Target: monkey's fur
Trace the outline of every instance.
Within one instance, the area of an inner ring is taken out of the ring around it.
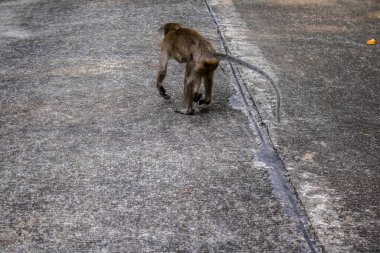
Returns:
[[[211,101],[211,95],[214,73],[219,64],[219,61],[225,59],[234,62],[258,72],[269,80],[276,94],[277,100],[277,106],[276,111],[277,121],[279,122],[280,97],[278,89],[274,81],[265,72],[253,65],[229,55],[220,53],[216,53],[211,43],[205,38],[193,29],[183,27],[177,23],[167,23],[160,27],[159,32],[165,34],[161,42],[161,51],[158,75],[157,76],[157,87],[160,94],[164,99],[169,99],[170,97],[162,85],[167,73],[167,67],[169,59],[174,59],[180,63],[186,63],[186,68],[184,84],[184,97],[187,108],[183,110],[176,110],[176,112],[190,115],[194,113],[193,102],[199,102],[199,104],[209,104]],[[204,82],[205,90],[205,98],[201,100],[202,96],[199,91],[203,78]]]
[[[180,110],[176,112],[187,114],[194,114],[193,102],[199,102],[199,104],[209,104],[211,101],[211,95],[214,72],[219,64],[219,59],[213,55],[215,51],[210,42],[197,32],[195,30],[188,28],[183,28],[180,24],[174,23],[167,23],[160,28],[159,31],[164,33],[164,37],[161,43],[161,51],[159,69],[157,77],[157,87],[162,97],[166,99],[171,98],[167,94],[162,84],[167,72],[167,67],[169,59],[174,59],[180,63],[186,63],[186,68],[184,84],[184,94],[185,102],[187,106],[186,110]],[[201,99],[201,94],[198,93],[201,85],[202,79],[204,80],[205,92],[205,99]]]

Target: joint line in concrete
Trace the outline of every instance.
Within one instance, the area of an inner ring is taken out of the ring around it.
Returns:
[[[315,235],[310,231],[309,220],[302,207],[302,205],[294,190],[284,175],[285,167],[281,159],[270,138],[268,133],[265,134],[265,130],[261,130],[252,112],[253,109],[259,116],[258,110],[253,106],[249,106],[248,99],[245,94],[243,86],[246,88],[239,80],[240,79],[235,68],[231,62],[229,62],[232,72],[240,94],[244,102],[249,119],[258,135],[262,145],[261,152],[264,152],[261,157],[266,157],[271,160],[265,164],[272,166],[273,170],[272,177],[273,175],[272,183],[277,182],[277,191],[279,190],[284,191],[277,194],[284,203],[289,203],[288,206],[292,214],[292,218],[296,219],[298,229],[300,229],[309,247],[310,251],[314,253],[317,252],[317,240]],[[220,39],[226,54],[231,54],[215,16],[208,3],[207,0],[204,0],[207,9],[214,22]]]

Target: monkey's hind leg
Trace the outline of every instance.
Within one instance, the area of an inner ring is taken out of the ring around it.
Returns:
[[[187,108],[185,109],[180,110],[176,109],[175,112],[188,115],[193,115],[194,113],[193,105],[194,95],[194,87],[200,86],[201,81],[201,77],[197,73],[193,71],[193,72],[185,77],[184,91],[184,95],[185,101]]]
[[[198,102],[202,97],[202,93],[199,93],[199,91],[201,84],[202,77],[199,77],[199,81],[198,79],[197,82],[196,81],[193,89],[193,100],[191,101],[195,102]]]
[[[198,92],[200,91],[199,90],[201,85],[201,81],[197,82],[195,82],[193,89],[193,102],[197,102],[202,98],[202,94]],[[192,62],[188,62],[186,65],[186,70],[185,74],[184,85],[186,86],[187,81],[190,80],[191,76],[190,76],[192,72],[194,67],[194,63]]]
[[[195,111],[193,108],[192,102],[193,103],[192,99],[190,100],[191,102],[191,107],[187,101],[186,101],[187,107],[187,108],[180,109],[176,108],[173,110],[177,113],[178,113],[186,115],[193,115]],[[191,98],[189,97],[190,98],[186,99],[187,100]],[[186,93],[188,93],[187,91]]]
[[[205,99],[203,99],[199,100],[199,105],[205,104],[207,105],[211,103],[211,97],[212,89],[214,72],[215,72],[214,70],[207,73],[204,78],[205,94]]]
[[[192,72],[193,67],[194,69],[194,63],[192,63],[188,62],[186,65],[186,70],[185,74],[184,85],[186,86],[187,81],[188,81],[190,77],[191,79],[190,75]],[[197,102],[201,99],[202,95],[203,94],[199,93],[198,94],[201,83],[200,81],[198,84],[194,85],[193,91],[194,89],[193,96],[193,102]]]
[[[185,102],[187,106],[187,108],[181,109],[174,109],[175,112],[182,114],[188,115],[192,115],[194,114],[193,103],[193,88],[192,90],[193,84],[193,80],[192,82],[191,80],[186,83],[185,82],[184,92]]]

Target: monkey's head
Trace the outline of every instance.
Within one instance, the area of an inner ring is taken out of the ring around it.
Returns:
[[[169,33],[173,31],[175,31],[183,27],[179,24],[177,23],[168,23],[164,24],[164,25],[160,27],[159,32],[161,33],[163,32],[165,36]]]

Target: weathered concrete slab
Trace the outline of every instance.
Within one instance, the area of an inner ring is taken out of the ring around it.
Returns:
[[[221,48],[214,24],[203,1],[168,1],[164,3],[152,1],[4,1],[0,3],[0,138],[0,252],[121,252],[202,251],[309,252],[310,248],[294,217],[284,212],[284,205],[273,190],[269,167],[256,161],[260,140],[255,136],[245,115],[229,106],[228,101],[235,92],[227,73],[219,70],[216,76],[213,104],[192,117],[175,114],[173,108],[181,105],[182,93],[183,67],[172,63],[165,87],[175,99],[172,103],[165,102],[156,94],[155,79],[158,60],[158,47],[154,32],[164,22],[174,20],[199,30],[212,40],[217,47]]]
[[[274,96],[268,87],[268,83],[248,71],[241,69],[245,82],[257,105],[264,121],[269,127],[271,136],[278,149],[321,242],[328,252],[378,252],[380,248],[380,204],[379,200],[380,186],[380,158],[379,153],[380,105],[380,69],[379,46],[366,46],[367,39],[374,38],[380,39],[379,1],[271,0],[256,0],[254,1],[233,1],[232,7],[242,19],[246,29],[242,36],[229,37],[229,34],[244,29],[224,13],[230,11],[225,8],[225,1],[214,9],[222,25],[226,24],[225,33],[235,54],[244,57],[250,56],[253,63],[269,71],[277,78],[282,94],[283,106],[281,111],[283,119],[282,124],[273,124]]]

